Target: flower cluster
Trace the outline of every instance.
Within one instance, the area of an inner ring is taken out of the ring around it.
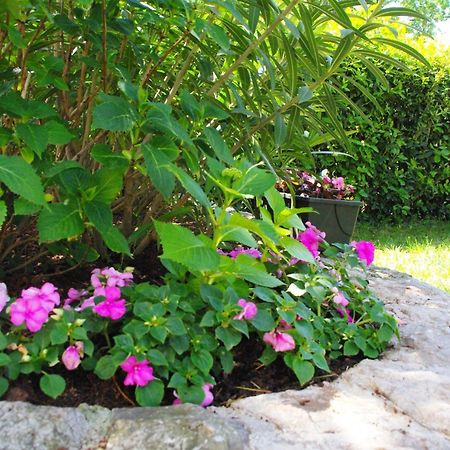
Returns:
[[[225,252],[225,251],[218,249],[218,253],[222,255],[232,257],[230,258],[235,259],[241,254],[245,254],[252,257],[258,259],[262,257],[261,253],[258,249],[254,248],[245,248],[241,246],[237,246],[229,252]]]
[[[325,168],[321,173],[319,177],[314,176],[307,172],[303,171],[287,171],[287,175],[294,189],[296,194],[305,197],[316,197],[334,199],[352,199],[355,191],[354,187],[350,184],[346,184],[343,177],[330,177],[328,172]],[[290,192],[286,181],[281,180],[277,182],[276,186],[279,191],[286,192]]]
[[[308,221],[305,225],[307,226],[306,230],[300,233],[297,238],[310,252],[314,258],[319,257],[319,247],[320,243],[324,241],[327,233],[321,231],[316,227]]]

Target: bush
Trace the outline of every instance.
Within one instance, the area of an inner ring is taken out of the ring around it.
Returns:
[[[380,63],[374,63],[383,73],[390,86],[389,90],[377,81],[363,65],[354,62],[347,67],[347,76],[365,85],[379,106],[369,101],[349,82],[342,80],[342,88],[367,116],[366,118],[356,114],[354,110],[347,108],[342,115],[345,129],[356,130],[351,136],[352,148],[351,155],[355,158],[320,156],[319,164],[344,177],[355,186],[358,196],[367,203],[365,215],[375,220],[385,217],[398,221],[410,217],[434,217],[447,220],[450,216],[450,164],[450,68],[436,64],[431,68],[416,65],[408,61],[414,67],[411,72]],[[342,150],[338,143],[331,143],[326,150]]]

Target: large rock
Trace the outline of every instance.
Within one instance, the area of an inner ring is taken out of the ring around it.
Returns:
[[[380,360],[365,360],[345,373],[336,381],[298,391],[290,391],[247,398],[233,402],[229,408],[211,408],[207,410],[191,405],[172,407],[110,410],[95,407],[63,408],[33,406],[25,403],[0,402],[0,449],[16,450],[41,449],[51,450],[94,449],[126,450],[130,449],[234,449],[268,450],[325,449],[450,449],[450,295],[399,272],[376,269],[371,274],[371,286],[401,322],[401,342],[393,345]]]

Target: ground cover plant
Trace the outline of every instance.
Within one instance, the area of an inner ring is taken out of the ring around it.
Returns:
[[[450,246],[449,225],[448,221],[427,219],[429,220],[415,221],[394,225],[387,223],[379,223],[375,226],[369,223],[359,223],[356,228],[355,239],[369,240],[373,241],[377,248],[374,264],[378,266],[385,267],[407,273],[445,291],[450,293]]]
[[[136,386],[135,393],[137,404],[150,406],[159,405],[168,389],[173,391],[174,404],[189,402],[207,406],[213,402],[212,388],[219,378],[234,368],[233,350],[245,336],[267,344],[259,358],[263,365],[269,365],[280,356],[302,384],[313,378],[316,367],[329,372],[328,361],[344,355],[363,354],[374,359],[384,349],[394,334],[398,334],[396,319],[385,311],[382,303],[370,291],[362,273],[351,279],[347,267],[366,267],[373,262],[374,244],[364,241],[333,247],[326,244],[324,234],[308,223],[306,229],[293,209],[286,208],[283,197],[273,187],[275,176],[242,160],[240,169],[226,167],[216,160],[211,168],[211,178],[222,193],[223,204],[208,208],[213,224],[212,235],[197,234],[178,224],[155,222],[163,248],[162,261],[168,270],[162,285],[134,284],[131,271],[120,272],[112,268],[93,269],[90,286],[82,290],[70,289],[64,301],[52,283],[25,289],[18,298],[9,302],[5,286],[2,292],[3,324],[7,331],[1,334],[3,375],[0,379],[3,394],[8,389],[8,379],[14,380],[22,373],[41,372],[40,387],[48,396],[57,397],[65,390],[64,376],[52,373],[52,367],[62,363],[69,372],[80,366],[87,371],[93,371],[100,379],[109,379],[118,372],[125,386]],[[260,205],[261,220],[249,220],[237,210],[229,210],[246,196],[256,196],[263,194],[272,211]],[[291,237],[292,228],[298,232],[297,239]]]

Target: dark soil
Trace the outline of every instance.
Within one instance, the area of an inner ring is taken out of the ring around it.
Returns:
[[[123,386],[123,377],[119,370],[114,378],[106,381],[98,379],[93,373],[80,370],[70,372],[61,367],[58,372],[66,379],[67,386],[65,391],[58,399],[53,399],[43,394],[39,387],[39,375],[33,374],[19,377],[11,386],[4,399],[10,401],[24,401],[40,405],[71,407],[84,403],[92,405],[99,405],[109,408],[127,407],[134,406],[134,388]],[[281,356],[272,364],[268,366],[264,366],[257,360],[263,349],[263,343],[246,340],[237,347],[236,356],[236,366],[232,373],[217,380],[217,385],[212,389],[215,397],[214,406],[226,405],[233,400],[261,394],[301,388],[295,374],[285,366]],[[343,358],[330,363],[331,373],[327,373],[319,370],[315,378],[309,384],[318,384],[336,379],[340,374],[359,362],[363,358]],[[174,398],[169,390],[162,404],[171,404]]]

